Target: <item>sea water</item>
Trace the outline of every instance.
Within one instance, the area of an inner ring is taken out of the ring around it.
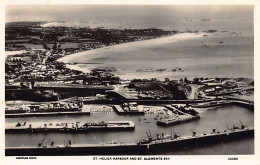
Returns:
[[[223,131],[228,128],[232,128],[234,125],[241,126],[240,120],[247,126],[254,126],[254,112],[242,107],[233,105],[229,105],[227,106],[219,107],[208,109],[197,109],[200,113],[201,119],[167,127],[158,126],[155,119],[157,115],[155,114],[146,114],[143,116],[129,116],[131,115],[123,116],[119,116],[110,109],[106,107],[102,111],[102,106],[98,107],[99,111],[96,111],[89,116],[66,116],[23,118],[6,119],[6,122],[33,122],[41,121],[52,122],[56,121],[63,122],[73,122],[80,121],[84,122],[89,121],[105,121],[116,120],[114,121],[127,120],[135,122],[135,131],[125,131],[115,132],[111,131],[99,132],[75,133],[6,133],[5,139],[6,147],[23,146],[37,146],[38,142],[45,138],[55,142],[56,145],[62,145],[66,139],[70,139],[74,144],[95,144],[106,143],[114,141],[125,142],[137,142],[147,137],[145,132],[151,131],[152,136],[156,136],[157,133],[162,134],[162,133],[171,135],[171,128],[179,135],[184,136],[188,136],[192,135],[191,129],[199,134],[212,132],[214,128],[219,131]],[[210,154],[254,154],[254,138],[245,138],[247,139],[238,140],[234,139],[234,141],[222,143],[190,149],[185,149],[177,151],[158,151],[159,154],[188,154],[192,155],[197,154],[201,154],[205,155]]]

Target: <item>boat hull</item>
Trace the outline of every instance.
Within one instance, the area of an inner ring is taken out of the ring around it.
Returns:
[[[196,147],[212,144],[221,144],[224,142],[236,140],[244,138],[254,137],[254,130],[252,127],[251,129],[237,130],[219,133],[213,133],[205,135],[187,137],[175,139],[166,139],[153,141],[149,143],[145,144],[131,143],[109,144],[98,144],[96,145],[92,144],[86,145],[83,144],[79,146],[72,145],[68,147],[23,147],[6,147],[5,152],[6,156],[40,156],[44,155],[48,156],[59,155],[142,155],[157,154],[162,152],[178,150],[187,148]]]

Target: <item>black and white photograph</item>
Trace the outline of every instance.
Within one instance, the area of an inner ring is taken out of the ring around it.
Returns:
[[[68,4],[5,4],[4,39],[5,65],[4,82],[4,99],[5,157],[40,156],[137,156],[248,155],[255,155],[254,92],[254,29],[254,5],[191,5],[171,4],[167,5],[81,4],[72,5]]]

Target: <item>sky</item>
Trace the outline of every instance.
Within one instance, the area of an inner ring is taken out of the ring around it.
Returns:
[[[217,6],[199,5],[188,6],[186,5],[163,5],[157,6],[141,5],[135,6],[137,5],[14,5],[7,5],[5,11],[6,9],[6,22],[33,21],[80,21],[107,20],[112,20],[117,19],[121,20],[126,19],[136,20],[141,19],[164,19],[168,17],[176,19],[185,17],[192,18],[201,17],[203,16],[213,18],[225,18],[229,19],[236,18],[252,18],[254,9],[253,6],[248,6],[238,5],[234,6],[222,5]]]

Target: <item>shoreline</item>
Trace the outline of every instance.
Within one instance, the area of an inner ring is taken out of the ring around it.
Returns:
[[[84,55],[86,57],[94,56],[96,52],[97,53],[106,53],[106,51],[115,50],[113,49],[123,48],[127,49],[127,47],[135,46],[140,47],[146,46],[150,44],[157,45],[161,45],[167,43],[173,42],[177,42],[187,40],[203,37],[204,33],[202,32],[198,33],[180,33],[168,36],[159,37],[151,39],[145,40],[136,41],[123,43],[118,44],[109,46],[105,46],[100,48],[84,51],[70,54],[57,60],[59,62],[68,63],[76,63],[78,62],[73,62],[73,59],[76,58],[80,57]]]
[[[130,42],[122,43],[114,45],[102,47],[100,48],[84,51],[70,54],[57,60],[58,62],[62,62],[65,63],[66,67],[73,70],[80,71],[84,73],[90,73],[92,69],[88,66],[87,62],[93,58],[98,58],[98,54],[104,54],[111,51],[115,51],[120,53],[121,50],[126,50],[133,47],[138,47],[140,48],[152,45],[160,45],[182,41],[200,38],[202,38],[205,33],[201,32],[199,33],[180,33],[168,36],[166,36],[145,40],[136,41]],[[86,64],[82,63],[77,64],[78,62],[78,58],[82,58],[83,56],[85,63]],[[84,68],[80,66],[85,65]],[[122,76],[118,76],[121,77],[122,79]]]

